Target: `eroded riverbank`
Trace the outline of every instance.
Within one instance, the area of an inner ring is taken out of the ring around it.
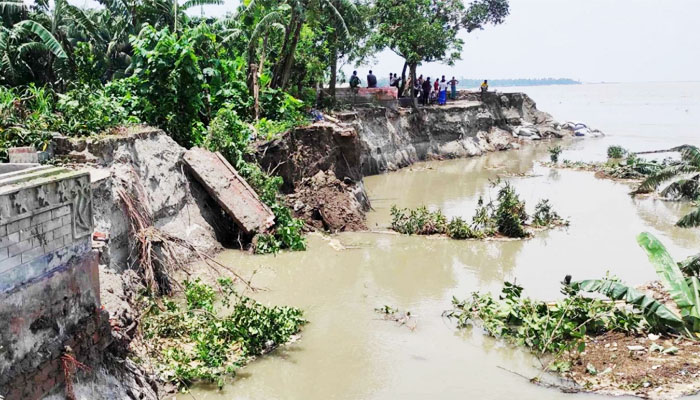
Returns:
[[[443,209],[447,215],[469,217],[479,196],[488,194],[489,178],[524,175],[510,179],[527,202],[548,197],[563,217],[570,219],[571,227],[538,233],[531,240],[514,242],[467,242],[376,233],[345,233],[328,238],[312,235],[307,252],[254,257],[235,252],[226,252],[219,258],[240,271],[257,271],[255,283],[270,290],[253,295],[259,300],[273,304],[288,304],[305,309],[311,323],[304,329],[301,340],[247,366],[223,392],[196,390],[197,399],[231,399],[304,398],[308,399],[405,398],[462,398],[466,393],[476,398],[503,399],[560,399],[562,392],[533,385],[508,370],[528,376],[537,376],[539,364],[530,354],[484,336],[478,328],[460,332],[440,314],[449,307],[452,296],[463,297],[476,290],[499,291],[503,281],[515,279],[527,289],[526,295],[548,300],[559,296],[559,282],[566,273],[577,279],[600,278],[609,270],[633,286],[655,279],[653,269],[638,267],[647,263],[646,258],[636,245],[635,235],[646,229],[663,240],[675,256],[692,255],[700,238],[695,231],[673,227],[673,222],[686,211],[687,205],[651,199],[630,199],[628,184],[597,179],[589,172],[552,170],[536,163],[547,158],[547,145],[527,146],[517,152],[494,153],[471,159],[423,163],[393,173],[364,178],[375,211],[368,213],[369,228],[385,229],[390,221],[389,208],[393,203],[406,208],[426,205]],[[382,319],[373,309],[385,305],[411,312],[416,318],[414,332]],[[595,140],[570,142],[566,147],[584,151]],[[566,395],[573,399],[583,395]]]

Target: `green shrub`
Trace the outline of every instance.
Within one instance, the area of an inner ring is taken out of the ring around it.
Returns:
[[[300,309],[288,307],[266,307],[247,297],[240,295],[236,292],[230,279],[220,279],[218,291],[198,280],[185,282],[185,306],[166,300],[164,310],[152,302],[143,316],[143,332],[153,345],[150,355],[156,360],[158,373],[164,381],[173,382],[185,390],[192,382],[201,381],[216,383],[219,387],[223,386],[226,376],[235,374],[235,370],[246,363],[253,356],[257,356],[288,341],[306,322]],[[217,311],[213,304],[221,304],[226,310]]]
[[[474,239],[472,238],[480,239],[485,236],[483,231],[473,229],[466,221],[459,217],[456,217],[451,219],[451,220],[447,227],[447,234],[450,238],[455,239],[463,240],[464,239]]]
[[[0,86],[0,163],[8,160],[8,149],[12,147],[29,146],[34,146],[37,150],[42,151],[46,149],[52,137],[51,132],[54,128],[57,119],[53,113],[54,103],[54,95],[52,91],[45,88],[37,87],[32,84],[22,91],[16,89]]]
[[[57,111],[61,113],[61,119],[57,128],[61,133],[72,136],[84,136],[98,133],[104,130],[118,125],[131,124],[141,122],[135,117],[130,115],[129,111],[122,103],[122,99],[114,97],[107,92],[103,87],[93,87],[86,84],[80,84],[74,89],[60,95],[56,107]]]
[[[506,182],[499,190],[494,216],[496,226],[499,233],[505,236],[513,238],[521,238],[528,237],[530,234],[525,230],[524,225],[528,218],[525,208],[525,203],[521,201],[513,186]]]
[[[425,206],[420,207],[414,210],[404,209],[400,209],[394,205],[391,209],[392,221],[391,228],[399,233],[408,234],[430,235],[433,234],[443,234],[447,232],[447,220],[440,210],[431,213]]]
[[[557,145],[558,146],[550,147],[548,150],[550,155],[550,159],[552,163],[558,163],[559,159],[559,157],[562,152],[563,151],[561,146]]]
[[[568,225],[568,222],[562,219],[553,209],[548,199],[543,199],[536,205],[534,213],[532,217],[532,222],[534,226],[541,227],[548,227],[558,225]]]
[[[613,159],[620,159],[624,157],[628,152],[627,150],[622,147],[617,145],[612,145],[614,146],[609,146],[607,150],[607,154],[608,158]]]

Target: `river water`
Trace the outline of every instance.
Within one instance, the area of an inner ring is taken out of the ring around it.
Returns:
[[[253,256],[234,251],[223,253],[219,259],[246,276],[255,272],[254,284],[268,289],[251,295],[265,304],[293,305],[304,309],[309,322],[298,341],[257,360],[240,370],[236,379],[222,391],[199,388],[193,393],[197,399],[507,399],[532,400],[592,398],[596,396],[566,394],[530,384],[523,376],[536,376],[539,362],[527,353],[483,335],[478,328],[459,331],[440,314],[450,307],[453,295],[463,299],[476,290],[499,291],[504,280],[515,280],[525,287],[526,295],[548,300],[559,296],[559,281],[568,273],[576,279],[599,278],[609,271],[633,286],[654,278],[654,272],[634,240],[638,233],[646,230],[660,237],[677,260],[699,251],[699,231],[674,228],[674,221],[690,208],[686,205],[650,199],[631,199],[628,184],[597,179],[589,172],[548,169],[538,163],[547,159],[547,144],[537,144],[518,150],[469,159],[422,163],[397,172],[364,178],[374,209],[367,218],[373,232],[340,234],[332,236],[309,235],[309,251],[268,256]],[[538,101],[538,107],[553,114],[559,121],[580,120],[609,134],[606,138],[564,141],[562,158],[577,160],[604,160],[607,145],[620,144],[633,150],[659,149],[686,143],[698,144],[700,121],[700,83],[684,84],[636,84],[564,86],[521,88]],[[448,216],[471,217],[479,197],[495,196],[488,181],[500,176],[512,181],[531,211],[539,199],[548,198],[560,214],[571,220],[571,227],[539,233],[526,241],[453,241],[448,239],[397,235],[386,232],[392,203],[402,207],[426,206],[443,209]],[[386,304],[414,314],[413,329],[383,319],[373,310]]]

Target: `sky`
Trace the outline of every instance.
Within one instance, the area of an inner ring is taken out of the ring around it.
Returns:
[[[569,78],[589,82],[700,81],[700,23],[697,18],[700,14],[700,0],[510,0],[511,12],[503,25],[487,26],[484,30],[462,35],[465,43],[462,59],[452,66],[436,63],[419,66],[419,72],[429,76],[436,75],[462,76],[477,79],[520,78]],[[379,54],[371,65],[357,67],[361,77],[371,68],[380,77],[388,76],[389,72],[401,73],[404,61],[389,50]],[[205,15],[223,15],[234,10],[240,0],[225,0],[225,5],[204,7]],[[94,5],[93,0],[71,0],[75,5]],[[345,66],[344,70],[349,73],[354,66]]]

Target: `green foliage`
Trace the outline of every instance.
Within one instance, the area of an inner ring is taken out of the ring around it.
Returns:
[[[525,208],[525,203],[521,201],[513,186],[507,182],[499,189],[498,196],[498,203],[495,209],[495,213],[494,217],[498,232],[505,236],[515,238],[521,238],[528,237],[530,234],[525,230],[524,225],[528,218]]]
[[[429,211],[425,206],[420,207],[414,210],[404,209],[400,209],[394,205],[391,209],[392,221],[391,228],[397,232],[410,235],[415,234],[423,235],[442,234],[446,233],[447,229],[447,220],[440,210],[433,212]]]
[[[556,146],[551,147],[548,149],[549,153],[551,162],[556,164],[559,160],[559,157],[562,152],[563,151],[561,146],[558,145]]]
[[[568,225],[568,221],[561,218],[553,209],[548,199],[543,199],[536,205],[534,213],[532,217],[532,225],[540,227],[547,227],[561,225]]]
[[[301,310],[289,307],[266,307],[247,297],[237,294],[230,279],[219,279],[219,292],[198,280],[185,282],[186,305],[181,305],[166,300],[164,310],[152,303],[143,317],[143,332],[155,347],[150,355],[155,358],[160,376],[167,381],[172,382],[184,389],[194,382],[201,381],[216,383],[221,387],[227,375],[234,375],[237,368],[245,364],[250,358],[264,353],[287,342],[306,323]],[[217,312],[215,304],[221,304],[222,310]]]
[[[678,263],[680,269],[685,276],[693,276],[700,277],[700,254],[696,254],[696,255],[689,257],[682,261]]]
[[[481,239],[498,235],[516,238],[530,237],[530,233],[525,229],[529,217],[525,209],[525,203],[520,200],[512,185],[505,183],[500,186],[496,202],[490,202],[486,205],[481,197],[471,224],[459,217],[452,218],[449,223],[443,213],[439,210],[432,212],[423,206],[414,210],[398,208],[395,204],[391,209],[391,229],[400,233],[425,235],[444,234],[454,239]],[[532,223],[536,227],[568,226],[568,221],[563,220],[552,208],[548,200],[542,200],[537,205]],[[501,182],[496,182],[493,186],[498,186]]]
[[[684,267],[692,265],[696,260],[691,259],[684,263],[676,263],[661,242],[651,234],[646,232],[638,235],[637,240],[639,244],[646,252],[648,257],[664,287],[680,311],[681,317],[652,297],[639,292],[616,281],[608,279],[600,280],[587,280],[571,284],[571,289],[576,292],[580,291],[595,292],[603,294],[614,300],[623,300],[641,311],[649,326],[655,331],[666,332],[670,331],[684,334],[690,337],[697,338],[700,331],[700,282],[695,275],[684,275]],[[693,273],[692,267],[685,272]]]
[[[565,298],[553,303],[544,302],[522,297],[522,287],[506,282],[499,298],[495,299],[491,294],[473,293],[471,299],[465,300],[453,299],[453,309],[446,312],[447,317],[456,319],[458,328],[465,328],[476,320],[488,334],[542,353],[549,352],[557,354],[572,350],[584,351],[585,347],[584,339],[586,335],[598,335],[609,331],[636,332],[642,328],[642,317],[638,314],[629,312],[610,302],[585,297],[569,292]]]
[[[674,199],[688,198],[692,200],[697,200],[700,196],[700,191],[698,188],[698,182],[700,179],[700,148],[690,145],[683,145],[668,151],[679,151],[681,158],[680,162],[664,163],[665,165],[650,172],[649,176],[640,184],[635,193],[647,193],[655,190],[667,181],[673,181],[666,189],[661,192],[664,196]],[[677,226],[687,228],[700,226],[700,206],[698,208],[681,218],[676,224]]]
[[[246,161],[245,157],[249,152],[249,145],[252,133],[249,125],[240,120],[237,114],[231,106],[225,106],[218,111],[216,116],[209,126],[204,145],[212,151],[220,151],[245,179],[258,194],[263,202],[271,208],[275,216],[275,228],[273,234],[258,235],[255,241],[255,251],[259,254],[275,253],[281,249],[305,250],[306,244],[303,235],[304,222],[293,217],[290,210],[282,204],[278,197],[280,188],[283,182],[281,177],[274,177],[263,172],[257,164]]]
[[[167,28],[159,30],[147,25],[141,31],[137,37],[132,38],[131,43],[134,53],[130,67],[133,71],[131,78],[138,95],[146,100],[150,106],[142,110],[143,120],[163,128],[181,145],[188,147],[202,142],[203,128],[199,115],[204,106],[204,75],[199,63],[197,49],[204,44],[199,41],[212,41],[205,35],[199,35],[196,29],[188,30],[182,35],[172,34]]]
[[[628,155],[628,151],[622,147],[617,145],[612,145],[614,146],[609,146],[607,150],[607,155],[609,159],[619,159],[623,158],[627,153]]]
[[[0,86],[0,162],[6,161],[8,156],[7,151],[10,147],[23,146],[33,146],[38,150],[45,150],[51,139],[51,131],[57,121],[53,114],[54,102],[54,97],[52,92],[44,88],[39,88],[31,85],[22,92],[13,89]]]
[[[599,280],[587,280],[571,283],[572,290],[577,291],[601,293],[613,300],[621,300],[635,307],[635,309],[640,310],[644,318],[653,331],[660,332],[667,332],[669,329],[678,330],[683,327],[683,321],[664,305],[650,296],[636,290],[621,283],[616,280],[608,279],[603,279]]]
[[[677,264],[672,258],[662,243],[655,237],[651,234],[646,232],[640,234],[637,238],[638,243],[647,253],[649,260],[654,267],[662,283],[680,310],[684,321],[691,332],[700,332],[700,282],[697,277],[692,276],[687,279]]]
[[[102,87],[93,87],[87,84],[77,84],[76,88],[58,96],[59,100],[56,105],[56,109],[61,115],[60,121],[57,125],[57,130],[64,134],[72,136],[84,136],[99,133],[104,130],[118,125],[133,124],[140,122],[137,117],[130,115],[129,110],[123,105],[123,98],[113,96]]]
[[[451,219],[447,227],[447,234],[450,238],[455,239],[461,240],[468,239],[481,239],[485,237],[484,232],[477,229],[473,229],[466,221],[459,217],[456,217]]]

